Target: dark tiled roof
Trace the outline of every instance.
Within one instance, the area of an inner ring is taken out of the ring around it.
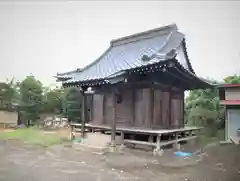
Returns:
[[[67,83],[79,81],[89,81],[93,80],[104,79],[112,75],[122,71],[132,69],[143,66],[156,63],[168,59],[167,54],[173,50],[178,48],[184,40],[184,35],[177,30],[177,26],[175,24],[155,29],[140,33],[111,41],[110,47],[96,60],[84,68],[79,72],[74,72],[65,74],[64,76],[71,77],[71,79],[63,82]],[[188,64],[183,65],[186,69],[194,73],[189,61]],[[149,61],[144,61],[143,58],[144,54],[146,58],[150,56]],[[159,58],[153,58],[157,56]]]

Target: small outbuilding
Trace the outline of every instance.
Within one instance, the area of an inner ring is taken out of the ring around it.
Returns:
[[[220,104],[225,106],[225,137],[226,141],[232,141],[236,143],[239,143],[240,137],[240,84],[224,84],[219,86],[219,92],[220,100]]]

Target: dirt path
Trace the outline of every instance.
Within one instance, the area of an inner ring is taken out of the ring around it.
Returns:
[[[70,148],[65,148],[60,145],[47,149],[33,147],[15,143],[11,144],[0,142],[0,181],[17,181],[21,180],[30,181],[52,181],[56,180],[61,181],[73,181],[77,180],[86,181],[117,181],[124,180],[128,181],[132,180],[147,181],[179,181],[184,180],[215,181],[234,181],[240,180],[240,163],[240,151],[239,147],[228,146],[218,149],[212,149],[202,157],[203,161],[197,161],[198,157],[194,158],[190,161],[186,160],[177,160],[173,157],[171,152],[166,152],[164,157],[159,157],[157,158],[142,152],[125,152],[124,155],[116,154],[98,155],[85,152],[76,151]],[[195,158],[196,164],[184,165],[185,163],[192,162]]]

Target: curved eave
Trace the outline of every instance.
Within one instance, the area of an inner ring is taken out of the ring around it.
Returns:
[[[217,84],[213,84],[210,82],[204,79],[197,76],[197,75],[186,69],[176,60],[174,60],[175,62],[175,69],[180,73],[178,74],[183,76],[182,77],[186,80],[193,83],[191,84],[194,86],[190,86],[189,89],[202,89],[213,88],[217,86]]]
[[[110,84],[110,83],[103,79],[96,79],[98,80],[94,79],[96,80],[90,80],[92,81],[86,80],[88,81],[82,81],[74,80],[70,82],[62,82],[63,87],[85,87],[85,86],[89,87],[94,86],[98,86]]]
[[[187,39],[183,38],[182,45],[183,45],[184,55],[186,59],[189,69],[194,75],[195,73],[195,72],[192,66],[187,52],[186,40]]]
[[[54,79],[55,77],[57,82],[62,82],[72,79],[71,77],[58,76],[54,76]]]

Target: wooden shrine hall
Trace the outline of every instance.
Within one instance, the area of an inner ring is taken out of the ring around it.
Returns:
[[[195,129],[185,128],[184,123],[184,91],[187,90],[211,88],[212,85],[196,75],[192,67],[188,57],[186,46],[185,35],[178,31],[176,24],[170,25],[135,34],[110,41],[110,47],[97,59],[82,69],[78,69],[75,71],[57,74],[56,79],[62,82],[63,87],[78,87],[80,92],[87,98],[92,97],[92,103],[89,108],[91,116],[86,121],[86,111],[83,111],[82,130],[84,130],[84,125],[93,128],[111,131],[111,139],[114,144],[116,132],[122,132],[122,139],[131,142],[131,139],[123,137],[125,133],[131,133],[152,135],[156,136],[150,144],[149,141],[141,142],[132,140],[132,143],[145,143],[159,148],[161,138],[162,134],[190,131]],[[86,106],[82,107],[86,110]]]

